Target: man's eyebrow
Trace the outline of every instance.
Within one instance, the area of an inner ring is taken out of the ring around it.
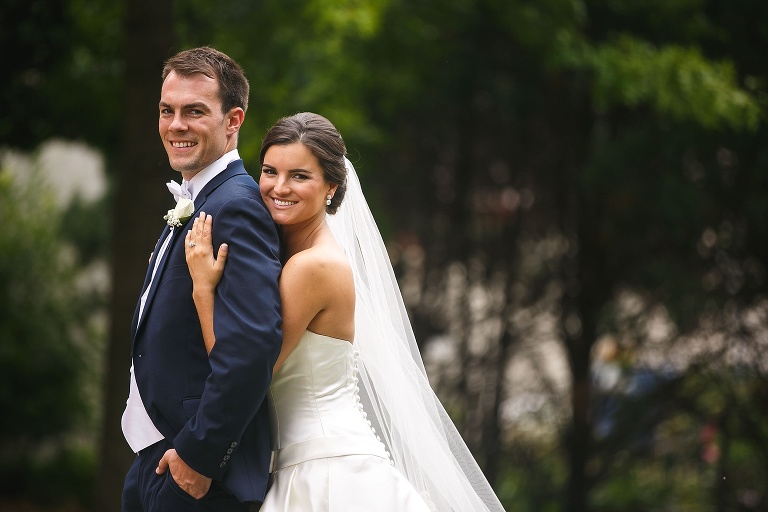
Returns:
[[[203,102],[193,102],[195,103],[187,104],[182,106],[183,109],[196,109],[211,110],[208,105]]]
[[[211,110],[209,106],[203,102],[195,102],[188,104],[182,105],[181,109],[196,109]],[[173,108],[169,104],[163,101],[159,101],[159,106]]]

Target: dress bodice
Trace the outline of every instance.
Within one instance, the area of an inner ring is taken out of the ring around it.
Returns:
[[[275,456],[274,469],[316,458],[356,454],[368,454],[388,458],[384,446],[378,439],[360,403],[357,372],[358,355],[351,342],[314,333],[306,330],[296,347],[279,370],[273,376],[269,394],[272,446]]]

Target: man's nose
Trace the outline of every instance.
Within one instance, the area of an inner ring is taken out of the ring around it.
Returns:
[[[181,113],[176,113],[173,118],[168,128],[172,131],[184,131],[187,129],[187,125]]]

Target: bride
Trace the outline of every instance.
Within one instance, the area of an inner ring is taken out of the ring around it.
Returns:
[[[352,165],[345,157],[346,150],[342,137],[326,118],[309,112],[280,119],[266,134],[261,149],[260,193],[281,232],[284,268],[279,282],[283,312],[283,345],[274,369],[269,395],[273,457],[272,482],[261,511],[504,511],[498,500],[430,386],[386,251]],[[216,258],[211,243],[212,217],[202,212],[187,235],[186,254],[194,285],[193,294],[208,351],[216,341],[213,330],[213,297],[230,249],[222,244]]]

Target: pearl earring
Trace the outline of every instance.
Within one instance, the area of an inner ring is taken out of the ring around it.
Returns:
[[[329,195],[327,195],[326,205],[329,206],[331,205],[331,201],[332,197],[329,193]]]

